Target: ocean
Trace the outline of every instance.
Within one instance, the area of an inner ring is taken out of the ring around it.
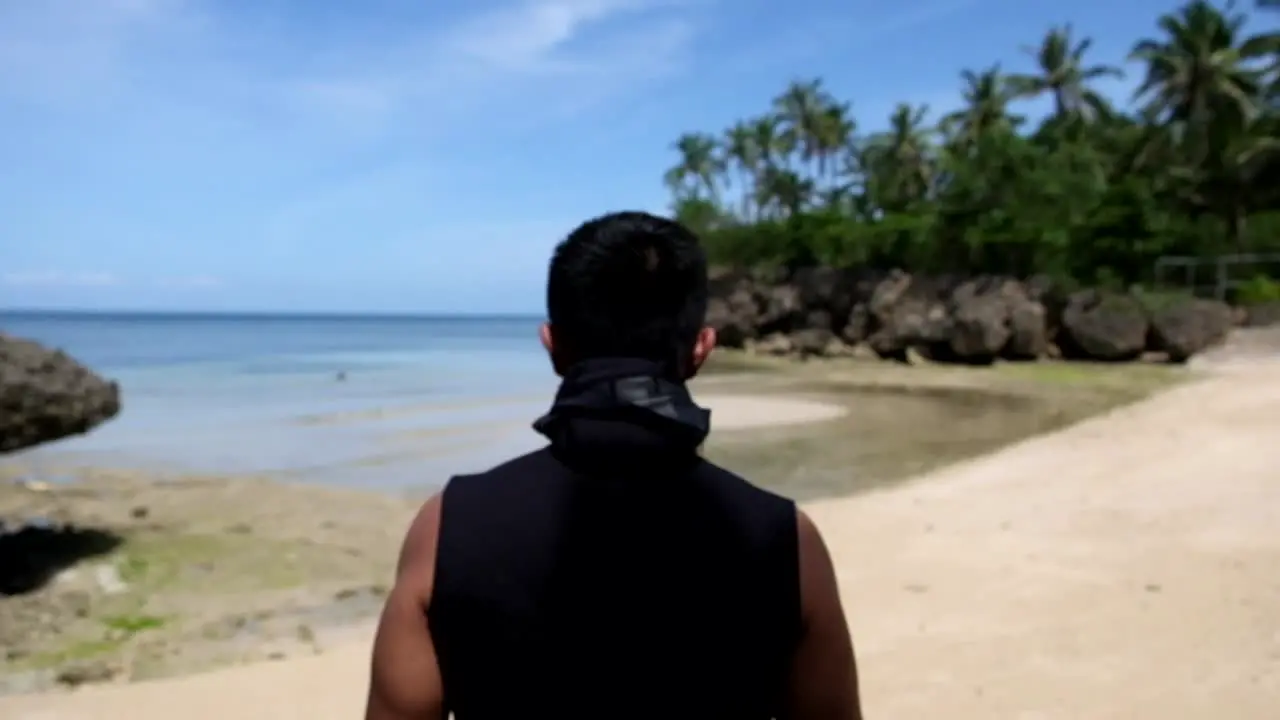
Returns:
[[[16,457],[38,468],[103,467],[181,474],[266,474],[309,482],[389,489],[438,486],[452,474],[477,471],[540,443],[528,425],[548,407],[557,383],[537,338],[538,318],[111,314],[0,312],[0,330],[61,348],[122,386],[123,413],[91,433],[31,450]]]

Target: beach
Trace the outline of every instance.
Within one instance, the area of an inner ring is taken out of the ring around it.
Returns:
[[[707,455],[801,500],[829,540],[859,655],[869,717],[1270,718],[1280,699],[1280,552],[1276,433],[1280,428],[1280,369],[1257,360],[1188,372],[1138,366],[1005,366],[989,369],[894,366],[840,361],[807,363],[740,362],[732,360],[694,385],[697,399],[712,408],[715,430]],[[64,570],[22,604],[0,597],[0,611],[15,607],[36,615],[5,615],[5,627],[57,627],[48,637],[21,637],[23,645],[48,654],[7,658],[0,716],[7,718],[160,718],[180,707],[185,717],[358,717],[365,692],[369,637],[399,538],[419,499],[441,481],[368,486],[305,481],[304,473],[241,473],[84,465],[85,453],[40,454],[37,467],[6,463],[10,477],[26,481],[0,495],[0,509],[15,507],[121,533],[122,543]],[[531,386],[528,395],[440,398],[310,412],[297,427],[338,428],[423,446],[397,463],[447,466],[432,442],[484,437],[489,426],[525,443],[536,442],[527,425],[539,404]],[[31,484],[37,470],[76,477],[76,483]],[[500,442],[467,452],[493,455],[511,449]],[[476,416],[471,423],[431,421],[460,412]],[[484,419],[497,406],[509,416]]]
[[[1280,427],[1280,370],[1266,367],[1199,380],[1120,410],[885,490],[806,504],[831,546],[861,663],[864,703],[873,717],[1270,718],[1280,703],[1280,539],[1272,532],[1280,516],[1274,472],[1280,457],[1274,438]],[[0,711],[6,718],[161,718],[179,710],[189,718],[340,718],[360,715],[366,684],[368,627],[318,656],[235,668],[178,679],[84,690],[73,694],[2,698]]]

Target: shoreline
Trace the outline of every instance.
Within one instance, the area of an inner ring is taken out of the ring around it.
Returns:
[[[102,595],[102,572],[114,572],[154,596],[129,606],[130,592],[93,604],[63,634],[91,638],[60,654],[7,659],[14,670],[0,677],[0,709],[5,694],[39,692],[61,686],[172,677],[262,661],[304,657],[326,651],[365,628],[378,611],[401,533],[418,504],[410,496],[302,484],[270,478],[191,477],[159,481],[143,476],[93,470],[63,498],[44,490],[35,495],[52,501],[50,515],[125,529],[125,550],[86,561],[59,581],[78,594]],[[1117,388],[1175,382],[1177,375],[1140,379],[1124,368],[1001,370],[875,368],[832,362],[706,377],[694,394],[713,409],[713,424],[720,432],[708,451],[715,460],[758,470],[778,488],[802,499],[864,493],[901,485],[898,480],[941,465],[1007,444],[980,434],[951,448],[928,448],[931,464],[899,467],[883,480],[868,476],[855,485],[789,487],[778,473],[800,468],[803,481],[824,483],[823,471],[849,469],[842,452],[850,437],[907,436],[894,427],[919,429],[920,413],[959,412],[980,428],[984,412],[998,419],[992,429],[1007,434],[999,418],[1025,411],[976,407],[1028,392],[1078,404],[1095,389],[1102,404],[1125,404],[1133,395],[1116,396]],[[1017,431],[1015,440],[1099,411],[1098,405],[1046,416]],[[236,612],[219,611],[217,599],[231,590],[238,594]],[[209,594],[208,602],[194,604],[177,598],[194,592]],[[175,574],[175,568],[206,565],[203,574]],[[180,551],[156,558],[156,547],[181,547]],[[263,556],[293,558],[289,563],[263,562]],[[15,600],[0,598],[0,612]],[[143,522],[131,516],[144,507]]]

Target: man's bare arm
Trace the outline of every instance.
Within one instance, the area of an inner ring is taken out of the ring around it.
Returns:
[[[440,517],[440,496],[436,495],[426,502],[408,531],[400,555],[395,583],[384,606],[374,643],[369,694],[365,720],[444,720],[445,713],[442,682],[425,612],[431,597]]]
[[[832,560],[819,531],[806,514],[797,510],[803,633],[793,666],[789,690],[788,720],[862,720],[855,658],[849,631],[841,602]]]

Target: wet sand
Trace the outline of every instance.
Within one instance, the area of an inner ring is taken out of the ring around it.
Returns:
[[[867,709],[871,714],[898,717],[1270,718],[1280,703],[1280,539],[1272,530],[1280,519],[1280,488],[1273,481],[1280,459],[1280,371],[1259,367],[1200,381],[1048,436],[923,476],[917,482],[807,506],[830,540],[862,658]],[[182,707],[185,717],[358,717],[364,690],[368,629],[357,626],[314,641],[323,654],[150,683],[88,689],[72,694],[0,698],[3,717],[128,718],[149,719]],[[806,382],[817,395],[849,379],[835,366],[775,381],[793,393]],[[1080,379],[1066,372],[1052,380],[1064,395],[1081,395]],[[833,432],[853,415],[788,429]]]

